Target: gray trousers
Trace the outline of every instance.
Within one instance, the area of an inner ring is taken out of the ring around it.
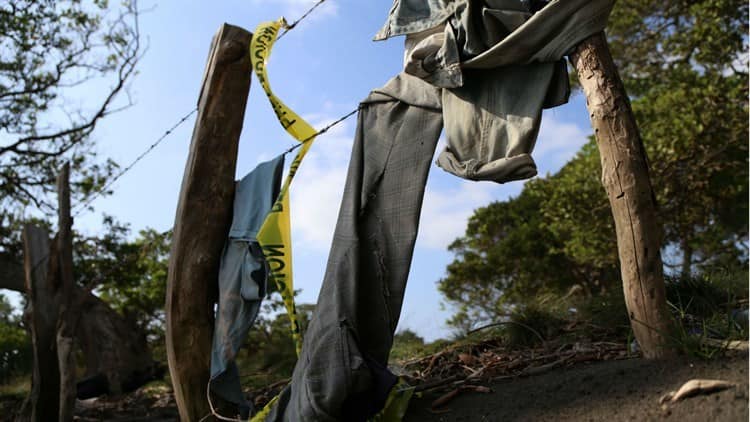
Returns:
[[[439,90],[412,76],[400,75],[382,89],[371,94],[362,104],[342,202],[324,279],[313,318],[305,335],[301,355],[294,371],[291,383],[282,393],[279,402],[266,419],[273,421],[354,421],[365,420],[381,409],[396,377],[389,373],[386,367],[400,313],[416,237],[427,176],[442,124]]]

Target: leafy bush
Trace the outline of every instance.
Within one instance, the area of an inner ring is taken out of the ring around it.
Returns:
[[[553,338],[559,334],[566,321],[562,317],[559,312],[552,309],[546,309],[538,305],[530,305],[513,311],[510,316],[509,324],[506,325],[506,331],[508,343],[513,346],[531,346],[539,344]]]
[[[21,317],[17,315],[12,315],[12,307],[5,296],[0,293],[0,384],[5,384],[10,382],[16,377],[30,373],[32,361],[32,351],[31,344],[25,329],[22,326]]]

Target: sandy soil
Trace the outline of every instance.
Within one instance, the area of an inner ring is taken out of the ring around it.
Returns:
[[[492,393],[464,392],[438,410],[431,410],[431,404],[440,394],[426,394],[422,397],[413,399],[405,420],[409,422],[488,421],[604,421],[608,422],[629,421],[748,421],[748,355],[736,354],[710,361],[680,360],[669,362],[655,362],[636,359],[583,363],[564,369],[557,369],[541,375],[503,380],[490,385]],[[77,421],[152,421],[176,421],[178,416],[170,393],[157,394],[138,392],[124,397],[97,400],[77,405]],[[720,379],[736,383],[736,387],[713,394],[697,396],[669,405],[660,405],[659,400],[665,393],[678,389],[683,383],[694,378]],[[0,401],[0,421],[13,420],[13,409],[20,405],[21,399]]]
[[[485,421],[678,421],[748,421],[748,358],[746,354],[736,354],[712,361],[678,360],[670,362],[653,362],[637,359],[599,362],[560,369],[541,375],[498,382],[492,385],[492,392],[487,394],[468,392],[462,394],[438,410],[430,410],[431,404],[438,396],[429,395],[413,400],[405,420],[410,422]],[[677,390],[682,384],[693,378],[719,379],[734,382],[737,386],[721,392],[689,398],[670,405],[661,405],[659,399],[669,391]]]

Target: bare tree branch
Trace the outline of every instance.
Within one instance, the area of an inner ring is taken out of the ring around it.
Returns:
[[[139,26],[140,11],[135,1],[124,4],[124,9],[111,19],[106,19],[105,9],[98,6],[67,2],[19,0],[18,4],[0,5],[0,23],[11,28],[4,40],[0,40],[0,144],[0,190],[5,208],[32,203],[40,210],[49,199],[50,187],[34,183],[34,180],[51,180],[50,176],[63,160],[71,160],[77,178],[95,181],[97,186],[111,175],[114,164],[110,162],[103,166],[96,164],[96,154],[90,137],[102,118],[133,105],[128,86],[144,53]],[[64,104],[65,88],[81,85],[100,77],[113,77],[113,83],[92,111],[85,112]],[[79,184],[74,179],[73,184],[85,189],[74,194],[85,198],[90,192],[92,183]],[[70,123],[62,126],[53,120],[56,112],[70,116]],[[11,25],[18,22],[15,33]],[[32,33],[39,36],[28,37]]]

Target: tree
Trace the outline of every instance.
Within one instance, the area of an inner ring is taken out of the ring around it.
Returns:
[[[31,355],[31,345],[27,336],[20,316],[12,314],[13,309],[10,303],[4,295],[0,294],[0,384],[4,384],[15,376],[28,374],[31,368],[29,366],[32,360]]]
[[[154,378],[159,378],[165,369],[163,363],[166,359],[163,347],[164,331],[164,317],[163,306],[166,288],[167,258],[171,240],[171,231],[161,233],[151,229],[142,230],[135,239],[131,240],[129,226],[118,223],[112,217],[104,217],[105,232],[95,237],[77,236],[74,249],[74,266],[77,283],[82,292],[96,291],[99,297],[88,293],[82,303],[82,312],[91,312],[100,318],[82,318],[77,335],[78,342],[83,352],[88,376],[106,374],[112,393],[133,389]]]
[[[79,1],[19,0],[0,3],[0,144],[0,207],[3,211],[3,223],[19,207],[30,205],[47,212],[54,209],[48,195],[54,190],[54,181],[63,162],[71,161],[75,176],[72,187],[79,200],[101,187],[116,166],[112,161],[98,162],[91,134],[102,118],[131,103],[120,104],[116,101],[134,74],[136,65],[142,54],[136,2],[125,2],[122,10],[112,17],[106,0]],[[108,80],[112,81],[109,88],[103,90],[100,100],[85,107],[70,106],[67,96],[73,87],[98,86]]]
[[[448,248],[456,254],[456,259],[447,267],[447,276],[438,283],[439,290],[451,302],[458,305],[458,313],[448,322],[463,332],[469,331],[478,323],[485,322],[508,312],[511,307],[520,303],[527,303],[540,294],[551,291],[557,291],[576,282],[575,271],[569,259],[558,252],[563,246],[542,223],[541,205],[551,180],[540,179],[529,182],[518,197],[502,202],[496,202],[478,209],[469,220],[465,236],[456,240]]]
[[[23,291],[21,231],[24,224],[29,222],[48,227],[41,219],[55,214],[53,193],[56,176],[64,161],[72,163],[73,177],[71,183],[74,204],[88,197],[103,187],[107,179],[118,166],[110,160],[98,160],[91,135],[99,122],[108,115],[129,105],[131,101],[118,102],[119,95],[127,91],[127,84],[135,74],[135,68],[143,52],[140,40],[137,3],[125,2],[121,10],[110,10],[106,0],[31,1],[20,0],[0,3],[0,129],[0,275],[0,287]],[[98,102],[78,108],[71,97],[73,89],[105,86]]]
[[[98,160],[91,135],[97,124],[106,116],[130,104],[130,100],[121,105],[116,99],[127,90],[127,84],[135,74],[135,67],[143,52],[140,42],[137,3],[125,2],[121,10],[110,10],[105,0],[32,1],[20,0],[0,3],[0,132],[0,275],[0,287],[23,291],[21,231],[24,224],[29,222],[46,227],[50,226],[41,220],[54,214],[54,186],[57,173],[64,161],[72,162],[72,185],[74,203],[88,197],[101,188],[117,166],[110,159],[103,162]],[[106,86],[108,80],[111,85],[103,90],[99,102],[82,107],[72,106],[71,90],[85,87]]]
[[[168,255],[171,242],[171,231],[161,233],[153,229],[143,229],[134,240],[130,240],[130,228],[107,216],[104,220],[105,231],[98,236],[87,237],[77,236],[75,247],[75,272],[78,284],[89,290],[96,290],[100,298],[118,312],[134,322],[142,332],[148,335],[152,343],[164,337],[164,312],[163,308],[165,297]]]
[[[91,135],[102,118],[131,104],[129,96],[122,99],[143,53],[138,23],[139,13],[136,2],[124,2],[120,8],[110,8],[106,0],[31,1],[20,0],[0,3],[0,152],[0,276],[0,287],[24,292],[20,234],[22,225],[30,222],[28,215],[36,216],[41,225],[50,227],[40,219],[54,215],[54,181],[63,163],[70,162],[74,176],[71,184],[74,202],[80,202],[101,189],[118,165],[110,160],[99,160],[94,148],[95,140]],[[129,326],[127,321],[78,283],[71,294],[89,318],[79,326],[78,338],[90,363],[89,370],[100,370],[110,375],[117,372],[116,366],[138,365],[147,366],[151,358],[144,341],[138,340],[136,331]],[[75,91],[84,88],[100,90],[102,96],[82,106],[76,106]],[[103,349],[103,342],[128,342]],[[113,381],[112,388],[118,391],[121,383]]]
[[[588,295],[604,293],[609,290],[622,288],[617,270],[618,262],[617,251],[615,247],[615,228],[607,198],[600,181],[601,165],[596,143],[591,139],[557,174],[550,178],[547,191],[544,196],[544,201],[540,208],[541,223],[559,244],[552,249],[569,260],[575,274],[575,282],[582,286]],[[573,287],[567,284],[565,288]]]
[[[286,377],[290,377],[297,359],[295,344],[292,335],[291,324],[279,292],[268,294],[264,301],[262,309],[253,325],[250,329],[245,343],[243,356],[240,365],[242,372],[261,374],[266,374],[265,381],[274,382]],[[302,334],[306,331],[315,306],[311,304],[296,304],[297,318]],[[268,284],[274,284],[270,280]]]
[[[153,354],[149,343],[158,344],[163,335],[163,306],[167,260],[165,252],[169,247],[169,232],[162,234],[152,230],[144,230],[141,237],[132,240],[128,239],[130,232],[126,226],[117,223],[109,217],[105,217],[104,225],[106,232],[96,237],[84,237],[76,234],[74,244],[74,273],[77,279],[71,294],[78,320],[74,335],[76,346],[81,350],[85,370],[79,380],[78,393],[89,397],[109,392],[113,394],[131,391],[152,379],[162,377],[166,367]],[[94,295],[94,291],[111,300],[114,306]],[[45,297],[47,303],[54,300],[55,293],[48,293]]]
[[[737,0],[671,1],[620,0],[611,15],[607,33],[618,68],[631,97],[632,105],[649,158],[652,182],[656,195],[658,217],[664,228],[665,250],[681,254],[681,262],[666,264],[676,272],[709,271],[716,266],[729,269],[747,266],[748,189],[747,110],[747,4]],[[508,308],[534,301],[540,292],[561,295],[577,284],[594,296],[620,286],[612,215],[600,180],[601,168],[596,145],[591,141],[555,175],[528,182],[518,197],[478,209],[468,222],[466,234],[450,246],[457,258],[448,266],[447,277],[438,283],[441,291],[459,310],[451,322],[465,331],[476,323],[506,314]],[[542,242],[533,249],[530,242]]]
[[[685,277],[697,266],[704,269],[712,265],[734,265],[747,256],[748,206],[748,121],[747,57],[748,3],[740,0],[666,1],[625,0],[619,2],[612,15],[608,32],[614,56],[634,100],[633,105],[649,155],[661,217],[665,227],[665,240],[683,255],[677,268]]]

